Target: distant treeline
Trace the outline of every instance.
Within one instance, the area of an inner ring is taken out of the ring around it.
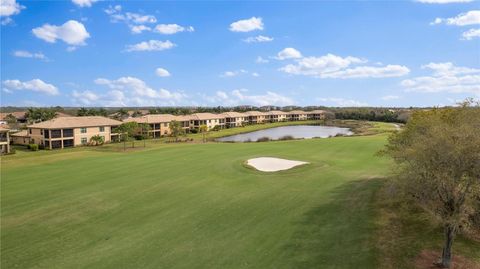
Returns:
[[[336,108],[334,109],[330,109],[330,111],[334,112],[336,119],[342,119],[363,120],[372,121],[391,122],[406,123],[412,111],[408,109],[397,109],[375,108]]]

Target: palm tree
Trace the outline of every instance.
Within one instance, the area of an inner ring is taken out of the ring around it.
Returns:
[[[202,134],[203,139],[203,143],[207,142],[206,141],[206,133],[208,132],[208,128],[207,125],[200,125],[199,128],[199,132],[203,133]]]

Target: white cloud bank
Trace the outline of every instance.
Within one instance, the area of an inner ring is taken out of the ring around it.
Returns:
[[[253,95],[247,94],[250,92],[246,89],[237,89],[229,92],[223,91],[217,91],[214,96],[207,96],[203,97],[210,103],[215,104],[221,104],[224,106],[246,105],[265,106],[269,105],[284,106],[291,105],[295,104],[294,100],[290,98],[274,92],[268,91],[264,94]]]
[[[263,18],[257,17],[251,17],[250,19],[246,19],[237,21],[230,24],[230,26],[229,30],[233,32],[248,32],[256,30],[263,30],[264,26],[262,19]]]
[[[477,69],[465,67],[459,67],[450,62],[446,62],[442,63],[432,63],[422,66],[423,69],[431,70],[432,74],[428,76],[422,76],[404,80],[400,84],[409,92],[420,92],[435,93],[439,92],[460,93],[468,93],[480,96],[480,69]]]
[[[462,13],[454,17],[448,18],[437,18],[431,23],[432,25],[439,24],[443,24],[459,26],[464,26],[469,25],[480,24],[480,10],[472,10],[465,13]]]
[[[4,17],[1,21],[1,25],[6,25],[11,23],[14,21],[9,17],[11,16],[19,14],[25,7],[16,2],[16,0],[3,0],[1,1],[0,2],[0,17]]]
[[[135,44],[126,46],[126,50],[127,52],[140,51],[160,51],[170,49],[176,46],[177,45],[168,40],[167,41],[153,40],[148,40],[150,41],[145,41]]]
[[[50,43],[54,43],[58,40],[61,40],[70,45],[74,46],[78,46],[85,45],[85,40],[89,38],[90,35],[83,24],[74,20],[70,20],[60,26],[45,24],[43,26],[35,28],[32,31],[35,36],[45,41]]]
[[[80,92],[75,90],[72,94],[73,100],[76,103],[87,105],[114,106],[145,106],[168,105],[177,105],[184,101],[187,97],[187,95],[181,92],[173,92],[162,88],[157,90],[152,88],[140,79],[128,76],[126,77],[121,77],[115,80],[111,80],[103,78],[99,78],[94,81],[96,85],[102,85],[107,87],[109,91],[103,94],[99,94],[89,90]]]
[[[270,42],[274,40],[274,38],[266,36],[260,35],[253,37],[249,37],[245,39],[243,39],[244,42],[249,43],[257,43]]]
[[[14,51],[13,54],[15,57],[26,58],[31,58],[44,60],[48,60],[48,59],[43,53],[39,52],[32,52],[21,50],[16,50],[18,51]]]
[[[31,79],[33,80],[23,82],[19,80],[7,80],[3,81],[3,86],[4,86],[3,90],[8,93],[11,93],[16,90],[24,90],[42,93],[49,95],[58,95],[59,93],[58,89],[55,85],[49,84],[39,79]]]
[[[162,77],[167,77],[171,76],[170,72],[167,70],[163,68],[157,68],[155,72],[157,76]]]
[[[97,2],[99,0],[72,0],[72,2],[76,5],[80,7],[91,7],[93,3]]]
[[[186,27],[178,25],[179,24],[158,24],[154,29],[155,32],[168,35],[175,34],[179,32],[193,32],[194,30],[195,29],[191,26],[186,26]]]
[[[302,54],[297,50],[293,48],[286,48],[279,52],[275,58],[279,60],[291,59],[295,59],[303,57],[302,56]]]
[[[328,54],[320,57],[301,57],[301,53],[294,49],[291,50],[296,52],[294,53],[285,54],[286,48],[277,55],[277,59],[286,59],[293,58],[297,62],[294,64],[289,64],[281,68],[280,71],[294,75],[302,75],[320,78],[338,78],[342,79],[361,78],[375,78],[396,77],[403,76],[409,73],[410,71],[406,66],[398,65],[374,66],[368,66],[364,65],[367,61],[367,60],[351,56],[343,57],[332,54]]]
[[[471,40],[475,38],[480,38],[480,29],[471,29],[467,31],[462,33],[462,40]]]

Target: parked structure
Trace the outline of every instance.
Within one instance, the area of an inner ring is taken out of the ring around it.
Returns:
[[[10,141],[9,132],[10,130],[4,125],[0,125],[0,155],[2,155],[10,153]]]
[[[108,118],[99,116],[87,116],[83,117],[61,117],[27,126],[28,128],[28,134],[30,137],[30,143],[42,145],[46,148],[50,149],[70,147],[88,144],[92,136],[98,135],[103,137],[106,143],[107,143],[117,138],[119,134],[112,133],[112,128],[113,128],[123,123],[122,122]]]

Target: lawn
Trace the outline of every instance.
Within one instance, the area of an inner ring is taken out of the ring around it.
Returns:
[[[76,148],[62,151],[36,152],[30,154],[26,152],[2,158],[1,182],[1,268],[277,268],[377,268],[382,261],[378,247],[378,192],[389,173],[389,160],[374,155],[386,143],[386,135],[363,136],[260,143],[154,144],[144,149],[122,152]],[[248,158],[270,156],[311,162],[309,165],[271,174],[256,171],[243,165]]]

